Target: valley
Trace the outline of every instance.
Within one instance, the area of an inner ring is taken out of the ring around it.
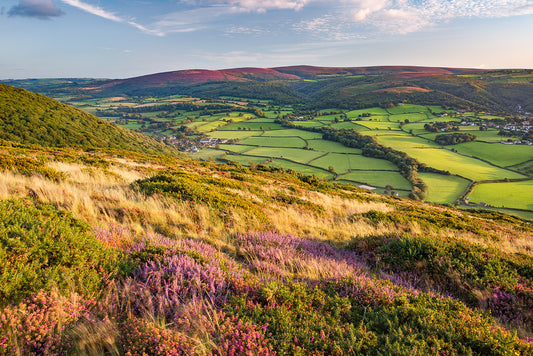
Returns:
[[[261,164],[295,171],[335,182],[363,186],[377,193],[407,197],[413,187],[399,172],[399,168],[389,161],[364,156],[361,150],[323,139],[321,133],[303,130],[309,128],[353,129],[364,135],[373,137],[380,144],[404,152],[424,164],[451,174],[420,173],[421,180],[427,185],[426,201],[443,204],[458,204],[464,207],[477,207],[490,208],[527,218],[533,217],[533,207],[527,194],[514,194],[506,199],[497,198],[509,191],[533,191],[533,177],[526,165],[533,157],[531,141],[515,144],[522,136],[519,131],[510,136],[503,136],[499,133],[506,125],[506,116],[481,112],[458,111],[437,106],[405,104],[385,108],[373,107],[365,109],[345,110],[336,108],[316,110],[302,110],[290,105],[277,105],[268,100],[228,97],[217,99],[204,99],[185,96],[172,96],[159,98],[152,97],[133,100],[126,97],[116,97],[78,101],[70,99],[69,103],[125,128],[133,129],[170,142],[194,158],[224,162],[237,162],[246,166]],[[469,133],[477,136],[475,141],[444,146],[435,142],[435,138],[442,133]],[[284,127],[283,120],[287,119],[302,129]],[[472,200],[469,192],[475,186]]]

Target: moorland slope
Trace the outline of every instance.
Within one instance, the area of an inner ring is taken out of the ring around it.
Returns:
[[[379,354],[410,355],[504,355],[533,353],[533,316],[533,224],[498,213],[458,211],[454,208],[377,195],[351,186],[334,184],[289,170],[258,165],[251,169],[236,164],[226,165],[153,155],[65,150],[32,145],[35,139],[31,134],[11,138],[20,144],[4,141],[1,148],[0,200],[0,355],[39,354],[262,355],[286,354],[309,355]]]

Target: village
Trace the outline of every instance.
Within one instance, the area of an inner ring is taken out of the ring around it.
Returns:
[[[214,148],[220,144],[230,143],[231,140],[227,139],[219,138],[183,139],[179,139],[174,136],[164,136],[160,139],[177,147],[180,151],[190,153],[198,153],[201,149]]]

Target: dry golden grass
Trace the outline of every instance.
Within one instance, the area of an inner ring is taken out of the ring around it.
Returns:
[[[146,178],[165,167],[157,163],[141,161],[132,158],[108,158],[109,168],[96,167],[78,163],[53,161],[48,163],[49,167],[64,173],[67,178],[59,183],[36,175],[29,177],[6,171],[0,173],[0,199],[31,195],[38,200],[56,205],[85,220],[94,227],[123,226],[138,234],[152,233],[156,232],[174,238],[188,237],[206,240],[221,247],[232,249],[231,236],[237,233],[274,229],[282,233],[314,237],[325,240],[345,242],[354,238],[407,232],[416,236],[426,235],[441,238],[463,239],[486,246],[496,247],[507,252],[533,253],[533,237],[518,226],[495,227],[488,238],[464,231],[422,226],[416,221],[409,222],[403,226],[388,222],[372,223],[357,216],[372,210],[388,213],[396,211],[398,202],[390,203],[385,200],[374,199],[375,195],[364,193],[327,194],[305,189],[283,180],[266,175],[253,175],[244,190],[233,189],[229,191],[258,204],[268,219],[268,224],[241,210],[229,208],[221,217],[221,211],[206,204],[178,201],[162,196],[146,196],[132,189],[131,183],[139,179]],[[227,172],[218,172],[207,165],[199,165],[189,161],[177,161],[174,166],[192,172],[215,176],[228,176]],[[264,203],[269,199],[280,194],[296,197],[322,208],[318,211],[298,204]],[[447,207],[429,206],[433,209],[457,212]],[[413,204],[406,201],[399,201],[399,204]]]

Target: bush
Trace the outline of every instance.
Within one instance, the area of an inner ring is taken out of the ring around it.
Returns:
[[[75,218],[70,213],[57,209],[51,205],[34,203],[24,200],[8,200],[0,202],[0,305],[9,302],[18,301],[41,289],[50,290],[57,287],[60,291],[76,290],[87,293],[94,293],[101,287],[104,280],[117,266],[117,254],[105,248],[94,236],[86,223]]]

